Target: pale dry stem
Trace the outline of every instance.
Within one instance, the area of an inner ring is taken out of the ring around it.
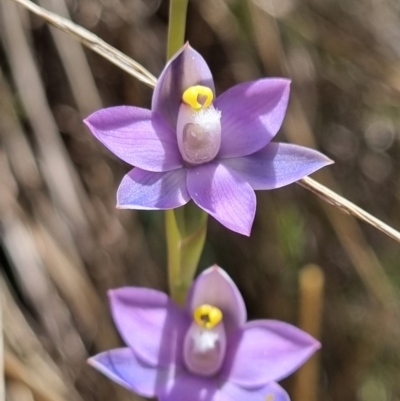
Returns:
[[[111,46],[100,38],[84,28],[67,19],[60,16],[45,9],[28,0],[14,0],[45,20],[50,24],[59,29],[73,36],[84,45],[105,58],[114,64],[150,87],[154,87],[157,80],[151,73],[138,63],[118,50]]]
[[[45,20],[55,27],[63,31],[72,35],[83,44],[144,83],[153,88],[158,80],[149,72],[144,67],[87,30],[65,18],[59,16],[40,7],[28,0],[14,0]],[[297,182],[302,186],[315,194],[328,203],[342,211],[368,223],[398,242],[400,242],[400,232],[370,214],[346,199],[311,178],[307,177]]]
[[[323,314],[323,309],[324,287],[325,277],[322,269],[316,265],[307,265],[299,272],[299,327],[317,339],[320,340]],[[300,401],[304,400],[313,401],[318,401],[318,387],[320,367],[319,353],[315,354],[296,372],[293,393],[295,401]]]

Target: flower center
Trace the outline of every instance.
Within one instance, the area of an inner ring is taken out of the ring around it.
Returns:
[[[177,136],[179,149],[184,160],[191,165],[201,164],[212,160],[217,154],[220,148],[221,140],[221,112],[215,109],[212,104],[213,98],[213,93],[210,88],[198,85],[187,88],[182,96],[182,102],[179,110],[177,124]]]
[[[211,89],[204,86],[199,85],[190,87],[183,93],[182,98],[183,102],[191,106],[193,109],[198,110],[203,107],[207,107],[211,105],[213,98],[213,93]],[[199,101],[199,96],[204,96],[205,98],[203,105]]]
[[[195,309],[194,314],[193,313],[194,320],[199,326],[208,329],[212,329],[222,320],[223,316],[221,310],[208,304],[204,304]]]
[[[224,326],[222,322],[223,316],[221,310],[211,305],[205,304],[196,308],[193,314],[193,321],[186,334],[184,342],[184,359],[186,366],[190,372],[204,376],[211,376],[217,373],[221,367],[225,356],[226,348],[226,338]]]

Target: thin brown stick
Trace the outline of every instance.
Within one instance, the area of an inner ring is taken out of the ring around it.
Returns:
[[[400,242],[400,233],[396,230],[348,200],[309,177],[306,177],[298,181],[298,184],[312,192],[328,203],[344,212],[370,224],[393,239]]]
[[[86,56],[80,43],[70,36],[72,35],[67,35],[58,29],[50,28],[50,32],[52,36],[66,73],[69,83],[80,113],[85,116],[102,107],[101,100]],[[52,1],[54,0],[38,0],[41,6],[51,10],[64,18],[69,18],[69,12],[64,0]]]
[[[355,217],[336,212],[335,208],[321,199],[319,204],[330,223],[340,243],[361,279],[374,298],[384,305],[391,305],[395,293],[394,289],[373,249],[368,243],[358,221]],[[256,42],[264,68],[272,75],[291,75],[288,71],[288,61],[284,51],[282,42],[276,20],[254,4],[254,0],[248,0],[255,29]],[[286,116],[284,130],[287,137],[291,142],[312,148],[316,148],[316,141],[299,92],[295,88],[291,93],[291,105]],[[333,176],[330,169],[325,169],[319,172],[319,177],[330,187],[336,191],[340,191],[340,187]]]
[[[132,75],[139,80],[151,87],[155,86],[157,79],[141,65],[123,53],[111,46],[103,40],[89,31],[67,19],[62,17],[43,8],[28,0],[14,0],[45,20],[50,24],[59,29],[73,36],[84,45],[100,55],[107,59],[120,68]]]
[[[72,35],[83,44],[104,57],[122,69],[135,77],[149,86],[154,87],[157,81],[155,77],[142,66],[95,35],[67,19],[63,18],[40,7],[28,0],[12,0],[24,6],[37,15],[43,18],[52,25]],[[322,199],[342,211],[370,224],[393,239],[400,243],[400,232],[378,219],[313,179],[307,177],[297,182],[302,186],[317,195]]]

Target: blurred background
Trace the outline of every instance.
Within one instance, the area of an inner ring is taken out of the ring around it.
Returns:
[[[150,107],[152,90],[106,60],[86,49],[66,34],[49,28],[45,22],[9,0],[0,0],[0,296],[2,307],[0,354],[4,353],[4,387],[0,368],[0,398],[4,392],[8,401],[122,401],[139,399],[88,367],[85,361],[88,356],[122,344],[112,323],[106,297],[107,289],[125,285],[149,286],[167,290],[163,213],[115,210],[115,193],[120,180],[129,169],[96,141],[82,123],[82,118],[100,107],[123,104]],[[293,80],[289,111],[277,139],[317,148],[336,161],[313,177],[396,228],[400,228],[400,113],[400,3],[395,0],[191,0],[189,6],[186,38],[206,59],[214,75],[218,94],[239,82],[267,76],[286,76]],[[295,401],[400,401],[400,265],[400,245],[375,229],[338,211],[296,184],[285,188],[257,193],[258,208],[251,238],[231,232],[210,218],[207,242],[201,264],[202,269],[216,262],[227,270],[244,294],[250,318],[273,318],[299,325],[321,338],[322,349],[313,363],[310,375],[291,377],[282,383]],[[72,19],[141,63],[157,77],[165,64],[168,0],[37,0],[41,6]],[[304,271],[303,267],[311,263],[319,266]]]

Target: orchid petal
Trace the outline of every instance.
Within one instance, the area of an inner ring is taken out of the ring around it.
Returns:
[[[177,170],[161,173],[150,172],[137,168],[133,168],[123,179],[118,189],[117,196],[118,208],[130,209],[155,210],[162,210],[174,208],[184,205],[189,201],[190,197],[186,187],[186,170],[182,168]]]
[[[200,54],[186,43],[166,65],[159,78],[153,93],[152,104],[152,110],[158,113],[175,129],[177,122],[177,118],[180,105],[182,101],[183,92],[191,86],[199,85],[208,86],[215,94],[215,90],[211,72],[206,62]]]
[[[231,352],[227,354],[223,370],[221,375],[240,386],[247,388],[253,388],[264,385],[272,381],[278,381],[288,376],[308,359],[320,346],[319,342],[303,331],[287,323],[271,320],[260,320],[246,323],[242,331],[231,337]]]
[[[254,192],[250,185],[238,174],[234,170],[230,170],[222,164],[213,162],[188,169],[187,180],[187,188],[191,197],[196,204],[228,228],[239,233],[249,236],[254,218],[256,205],[256,200]]]
[[[145,397],[156,397],[159,388],[165,386],[167,375],[167,370],[157,369],[142,362],[138,359],[130,348],[120,348],[101,353],[89,359],[88,363],[93,367],[115,382],[130,390],[135,392]]]
[[[219,394],[215,380],[201,377],[182,372],[175,379],[172,385],[166,386],[158,394],[159,401],[213,401],[217,401],[216,396]]]
[[[246,389],[227,381],[221,384],[220,380],[207,379],[190,375],[191,374],[183,373],[176,377],[175,381],[167,386],[159,392],[159,401],[177,401],[175,400],[185,401],[257,401],[261,400],[266,401],[290,401],[288,394],[277,383],[271,382],[253,389]]]
[[[109,295],[113,317],[119,332],[126,343],[143,362],[152,366],[181,365],[183,335],[190,323],[186,315],[166,294],[152,289],[132,287],[126,287],[110,291]]]
[[[220,392],[220,396],[217,401],[244,401],[242,400],[251,401],[290,401],[289,397],[285,390],[279,385],[273,382],[268,383],[261,387],[249,389],[244,388],[236,385],[228,381],[221,387]]]
[[[316,171],[325,166],[334,162],[318,151],[301,146],[283,143],[270,143],[259,151],[251,155],[245,157],[228,159],[224,160],[224,164],[237,172],[251,185],[254,190],[266,190],[278,188],[292,183]]]
[[[100,109],[89,116],[85,121],[86,124],[97,139],[98,139],[112,152],[121,159],[130,164],[146,170],[160,172],[173,170],[182,166],[182,159],[177,145],[175,132],[160,116],[148,110],[135,107],[123,106]]]
[[[276,134],[280,128],[284,118],[288,102],[290,89],[290,81],[286,79],[268,78],[241,84],[234,87],[223,93],[214,103],[215,108],[221,110],[222,140],[221,147],[218,156],[220,158],[227,158],[245,156],[253,153],[263,148]]]
[[[225,271],[215,265],[204,271],[197,277],[192,286],[187,299],[187,307],[192,315],[196,308],[203,304],[208,304],[217,307],[222,311],[224,324],[227,334],[228,334],[245,323],[247,318],[246,308],[242,297],[237,287],[233,281]]]

